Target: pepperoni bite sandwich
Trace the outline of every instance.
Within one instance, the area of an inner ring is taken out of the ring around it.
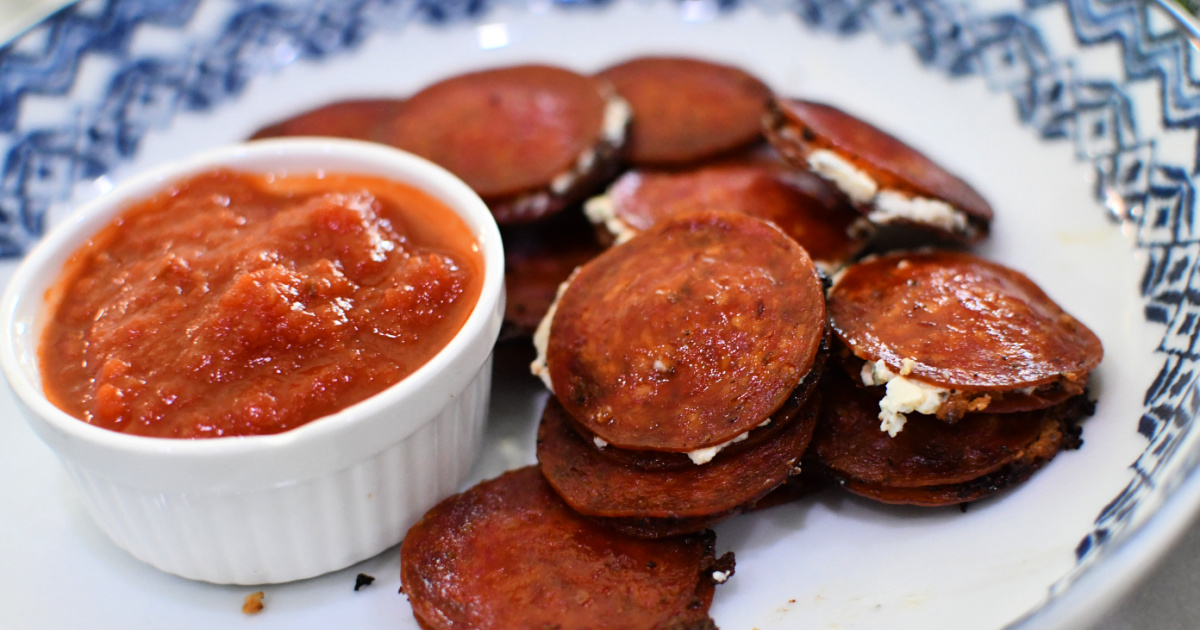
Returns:
[[[544,414],[539,435],[539,460],[550,483],[572,507],[586,515],[607,519],[629,531],[676,533],[689,526],[699,527],[745,508],[787,480],[810,438],[826,327],[824,297],[816,269],[806,251],[772,224],[740,213],[706,212],[676,216],[605,252],[573,274],[535,336],[540,355],[533,368],[556,395]]]
[[[711,531],[661,540],[649,540],[620,534],[578,515],[560,499],[535,466],[509,472],[442,501],[409,530],[401,546],[401,580],[419,625],[426,630],[525,628],[586,628],[594,630],[715,629],[708,612],[716,584],[725,582],[733,573],[733,554],[714,557],[715,536]]]
[[[908,145],[870,124],[829,105],[802,100],[775,98],[765,119],[765,132],[770,142],[785,158],[798,167],[809,169],[836,184],[864,214],[866,221],[873,225],[904,225],[931,231],[961,242],[974,243],[986,238],[993,215],[992,208],[971,186]]]
[[[885,501],[924,504],[968,501],[1023,479],[1063,449],[1079,445],[1077,422],[1094,409],[1085,395],[1089,375],[1102,359],[1103,349],[1095,333],[1065,312],[1024,274],[969,254],[949,251],[898,252],[860,262],[840,273],[827,297],[831,325],[841,349],[839,359],[847,376],[827,393],[814,448],[815,460],[850,490]]]
[[[773,222],[805,248],[816,263],[827,270],[836,269],[849,262],[864,244],[864,239],[851,227],[859,215],[840,193],[828,182],[808,171],[795,169],[783,162],[767,146],[756,150],[686,169],[635,169],[627,171],[609,187],[606,194],[592,198],[583,206],[588,218],[618,243],[670,216],[711,209],[745,213]]]
[[[553,214],[582,199],[616,175],[629,121],[629,107],[607,81],[544,65],[523,65],[462,74],[426,87],[403,102],[396,111],[383,138],[386,143],[432,160],[460,177],[486,201],[499,224],[528,222]]]
[[[670,57],[639,57],[602,70],[598,76],[612,83],[631,106],[633,117],[626,159],[633,166],[679,166],[698,162],[754,144],[762,138],[761,121],[772,92],[761,80],[738,68],[692,58]]]

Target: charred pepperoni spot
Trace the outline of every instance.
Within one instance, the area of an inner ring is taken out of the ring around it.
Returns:
[[[822,339],[825,325],[824,296],[816,270],[804,250],[771,224],[743,215],[712,212],[675,217],[608,251],[583,267],[564,293],[551,326],[546,358],[558,398],[582,425],[611,444],[625,448],[685,452],[725,442],[757,425],[782,405],[811,368]],[[666,380],[655,365],[675,366]],[[763,316],[754,316],[759,300],[765,304]]]
[[[598,517],[624,519],[668,519],[660,526],[679,527],[686,519],[702,528],[712,523],[707,518],[724,517],[745,509],[787,480],[799,458],[808,446],[814,429],[818,402],[814,397],[774,439],[764,440],[735,456],[718,456],[708,463],[679,469],[649,471],[626,467],[603,454],[573,430],[564,407],[551,397],[544,412],[538,438],[538,461],[547,480],[571,507],[582,514]]]
[[[401,579],[418,623],[425,629],[561,628],[640,629],[714,627],[708,613],[714,589],[711,573],[715,570],[732,571],[732,557],[714,559],[715,536],[710,532],[661,540],[648,540],[621,535],[576,514],[561,501],[534,466],[510,472],[449,498],[431,510],[407,533],[401,548]]]
[[[771,103],[766,126],[766,136],[781,153],[802,168],[807,168],[806,158],[812,151],[823,149],[832,151],[872,177],[881,190],[890,190],[914,196],[940,200],[965,213],[972,228],[966,233],[946,232],[947,236],[975,241],[986,237],[993,214],[990,204],[971,186],[902,141],[868,123],[832,106],[803,100],[775,98]]]
[[[615,217],[634,230],[643,231],[666,217],[706,210],[718,210],[743,213],[773,222],[806,249],[814,260],[834,265],[845,263],[862,248],[863,240],[850,235],[849,229],[859,215],[831,185],[810,172],[796,170],[778,161],[754,154],[690,170],[636,170],[627,172],[610,187],[608,197]]]
[[[1066,380],[1065,374],[1087,375],[1103,357],[1101,341],[1085,326],[1069,315],[1023,274],[966,253],[941,251],[889,255],[848,267],[829,294],[828,308],[835,333],[860,359],[885,362],[893,372],[899,373],[906,359],[910,361],[912,378],[946,388],[971,391],[999,391],[1043,386]]]
[[[581,154],[595,146],[602,138],[607,100],[600,82],[557,67],[530,65],[489,70],[460,75],[429,86],[411,97],[398,109],[386,134],[387,143],[430,159],[459,176],[485,200],[546,188],[556,176],[570,170]]]
[[[740,69],[695,59],[663,57],[645,57],[628,61],[602,71],[598,75],[610,81],[633,109],[633,120],[626,159],[634,165],[675,165],[702,160],[751,144],[761,138],[761,120],[771,93],[761,81]]]

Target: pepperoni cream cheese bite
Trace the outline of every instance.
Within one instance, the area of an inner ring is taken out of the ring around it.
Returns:
[[[735,569],[732,552],[719,559],[714,557],[715,537],[712,531],[660,540],[636,538],[614,532],[575,513],[551,489],[535,466],[509,472],[442,501],[409,530],[401,547],[401,580],[419,625],[426,630],[585,628],[596,630],[715,629],[708,612],[716,585],[727,581]]]
[[[879,403],[880,428],[893,436],[903,428],[907,413],[933,414],[946,421],[956,421],[968,412],[986,410],[996,413],[1035,410],[1055,405],[1084,392],[1089,374],[1103,358],[1102,344],[1093,332],[1064,311],[1024,274],[966,253],[942,251],[891,254],[859,263],[842,272],[829,292],[828,307],[833,331],[852,356],[847,363],[867,386],[886,385],[886,394]]]
[[[773,222],[805,248],[817,264],[827,270],[833,270],[848,262],[862,247],[865,241],[849,229],[858,217],[857,212],[830,184],[809,172],[794,169],[774,157],[758,152],[688,170],[630,170],[615,181],[604,195],[590,199],[585,206],[585,213],[592,222],[604,228],[618,243],[670,216],[711,209],[744,213]]]
[[[723,453],[704,465],[665,469],[645,470],[622,460],[629,457],[610,457],[615,448],[598,449],[573,428],[573,422],[556,398],[549,399],[539,428],[537,450],[539,464],[549,483],[572,508],[584,515],[598,518],[621,531],[645,537],[667,536],[701,530],[722,519],[748,509],[794,474],[800,457],[807,448],[813,434],[820,396],[808,396],[801,409],[791,409],[789,416],[772,419],[782,427],[737,453]]]
[[[825,331],[825,304],[816,268],[804,250],[773,225],[742,214],[709,212],[676,217],[598,256],[572,276],[544,324],[548,323],[544,357],[534,364],[569,413],[603,442],[625,449],[692,452],[724,444],[755,427],[780,408],[812,368]]]
[[[795,166],[809,169],[836,184],[860,209],[869,223],[876,225],[902,224],[933,231],[963,242],[975,243],[986,237],[993,215],[992,208],[972,187],[906,144],[868,123],[830,106],[808,101],[776,98],[772,101],[769,114],[765,118],[765,132],[772,145]]]
[[[817,470],[855,494],[887,503],[935,506],[974,501],[1025,480],[1062,450],[1080,447],[1078,420],[1092,413],[1094,406],[1082,395],[1041,410],[999,414],[985,412],[969,413],[953,424],[942,422],[931,416],[913,415],[902,433],[892,437],[877,430],[878,388],[859,388],[848,375],[833,370],[825,379],[822,410],[808,458]]]
[[[770,89],[757,78],[738,68],[690,58],[660,57],[640,57],[605,69],[597,75],[610,81],[631,106],[634,118],[625,160],[636,166],[666,166],[693,163],[748,146],[761,139],[761,120],[771,95]]]
[[[550,215],[587,196],[615,176],[630,117],[629,107],[608,82],[550,66],[524,65],[463,74],[429,86],[405,101],[396,111],[383,141],[431,160],[459,176],[487,202],[499,224],[533,221]]]

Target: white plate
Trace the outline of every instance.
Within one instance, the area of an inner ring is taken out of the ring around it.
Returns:
[[[1083,449],[1062,454],[1024,486],[961,510],[884,507],[834,492],[734,519],[718,527],[718,547],[737,552],[738,573],[719,589],[711,613],[724,630],[808,627],[873,628],[1063,627],[1088,622],[1177,535],[1200,501],[1200,476],[1188,477],[1200,456],[1194,413],[1200,298],[1193,276],[1200,253],[1200,224],[1194,224],[1196,133],[1184,124],[1195,112],[1180,50],[1186,45],[1163,10],[1121,1],[1103,3],[990,0],[964,5],[926,0],[883,2],[864,0],[726,2],[638,0],[508,3],[483,0],[359,1],[114,0],[85,3],[42,24],[0,52],[0,148],[7,156],[0,181],[0,246],[17,251],[79,201],[152,164],[245,137],[264,124],[334,99],[401,95],[461,70],[531,61],[551,62],[586,71],[641,53],[686,53],[741,65],[757,73],[778,92],[834,102],[905,138],[976,185],[997,210],[992,237],[979,251],[1025,272],[1102,338],[1107,354],[1092,383],[1099,410],[1085,425]],[[209,629],[244,622],[240,602],[252,589],[193,583],[159,573],[117,550],[85,516],[62,470],[19,419],[7,391],[0,394],[0,510],[6,532],[0,540],[0,628],[136,626]],[[267,609],[251,621],[258,627],[417,627],[399,589],[397,553],[393,549],[356,567],[304,582],[265,588]],[[500,353],[486,453],[471,482],[533,461],[534,426],[544,395],[524,370],[524,358]],[[358,593],[351,590],[359,571],[378,581]]]

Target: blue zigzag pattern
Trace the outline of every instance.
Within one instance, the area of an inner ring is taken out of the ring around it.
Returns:
[[[870,32],[889,41],[906,41],[926,66],[953,76],[980,74],[993,89],[1012,95],[1020,120],[1049,141],[1072,142],[1077,158],[1094,166],[1097,177],[1096,199],[1115,220],[1131,222],[1149,259],[1142,281],[1146,319],[1167,329],[1158,351],[1165,357],[1162,370],[1146,394],[1145,409],[1137,428],[1150,444],[1134,465],[1138,477],[1100,513],[1093,531],[1077,546],[1080,572],[1114,538],[1136,521],[1140,499],[1159,488],[1170,487],[1195,465],[1196,452],[1181,452],[1200,406],[1195,384],[1200,368],[1200,226],[1196,225],[1194,172],[1200,165],[1200,147],[1189,166],[1159,162],[1155,141],[1138,130],[1134,104],[1125,89],[1132,82],[1159,81],[1162,123],[1166,129],[1196,129],[1200,124],[1200,90],[1189,74],[1195,52],[1181,33],[1153,34],[1149,12],[1159,10],[1135,0],[1026,0],[1023,10],[997,15],[977,15],[958,4],[941,0],[795,0],[787,7],[810,28],[848,37]],[[188,54],[170,58],[134,58],[128,51],[135,31],[146,24],[183,30],[200,5],[200,0],[109,0],[97,13],[69,8],[52,17],[25,40],[42,37],[42,46],[11,45],[0,49],[0,147],[7,143],[0,180],[0,255],[18,255],[43,232],[47,208],[70,195],[75,183],[97,177],[133,155],[150,127],[167,123],[180,111],[202,111],[237,96],[248,82],[293,60],[273,61],[270,52],[284,46],[300,59],[318,59],[352,50],[377,31],[394,30],[410,22],[451,23],[483,17],[496,0],[322,0],[304,3],[241,0],[234,3],[223,28],[212,40],[189,42]],[[55,126],[21,127],[20,106],[30,95],[65,97],[74,85],[82,59],[102,55],[122,61],[100,102],[83,104],[77,118]],[[1055,55],[1037,27],[1040,12],[1067,10],[1076,39],[1082,46],[1120,45],[1126,76],[1106,79],[1081,76],[1070,58]],[[604,5],[608,0],[554,0],[558,8]],[[718,9],[732,12],[744,4],[738,0],[713,0]]]

